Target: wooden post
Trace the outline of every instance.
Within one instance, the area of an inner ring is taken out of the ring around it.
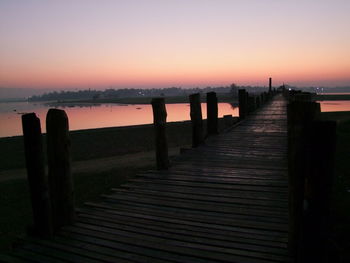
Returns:
[[[245,89],[239,89],[239,117],[241,120],[245,118],[247,115],[248,104],[247,101],[247,91],[246,93]]]
[[[269,93],[265,92],[263,93],[264,95],[264,101],[265,103],[269,101],[270,97],[269,99]]]
[[[329,221],[331,197],[332,187],[334,179],[334,169],[336,141],[336,122],[332,121],[314,121],[310,127],[308,139],[309,150],[308,156],[309,167],[306,180],[305,197],[307,204],[307,208],[304,217],[303,249],[302,254],[303,262],[326,262],[327,241],[329,238]]]
[[[208,92],[207,95],[207,131],[208,135],[213,135],[218,134],[218,102],[217,97],[215,92]]]
[[[71,173],[71,165],[70,146],[68,118],[65,111],[57,109],[49,109],[46,120],[47,138],[47,147],[48,169],[49,184],[52,203],[53,215],[54,231],[56,231],[62,226],[72,224],[75,219],[74,196],[73,181]]]
[[[305,175],[301,172],[303,167],[302,158],[297,158],[303,155],[303,145],[302,126],[298,117],[302,109],[300,105],[293,102],[287,105],[288,125],[288,184],[289,206],[289,223],[288,246],[290,252],[295,258],[298,252],[298,245],[300,241],[303,211],[303,208]]]
[[[193,148],[198,146],[204,142],[203,133],[203,124],[201,108],[200,95],[201,94],[197,93],[189,96],[190,102],[190,114],[192,125],[192,144]]]
[[[40,120],[34,113],[23,114],[22,117],[23,137],[24,141],[24,147],[28,181],[33,214],[33,221],[34,225],[32,234],[43,237],[51,237],[53,233],[52,223],[51,206],[47,178],[45,174],[45,168],[42,138]]]
[[[308,134],[308,130],[311,123],[316,117],[318,113],[316,109],[318,108],[316,103],[301,101],[294,101],[289,103],[287,108],[288,116],[288,164],[289,190],[288,188],[289,196],[289,239],[288,243],[291,254],[299,256],[302,242],[302,235],[303,227],[302,223],[303,219],[305,179],[307,175],[309,164],[307,161],[308,150],[307,152]]]
[[[248,113],[250,113],[254,111],[255,111],[256,107],[256,102],[255,97],[253,94],[252,96],[248,96]]]
[[[310,102],[312,98],[311,93],[307,92],[301,92],[303,93],[299,93],[295,94],[294,99],[294,100],[299,101],[305,101]]]
[[[257,109],[260,108],[261,104],[260,96],[258,95],[255,97],[256,101],[256,107]]]
[[[224,120],[224,124],[225,128],[228,128],[232,126],[234,121],[233,120],[233,116],[231,115],[225,115],[223,116]]]
[[[272,79],[270,76],[269,81],[269,93],[273,92],[272,91]]]
[[[167,115],[164,98],[153,98],[151,103],[152,105],[154,121],[155,136],[156,154],[156,161],[158,170],[165,169],[169,169],[168,147],[166,133],[166,121]]]

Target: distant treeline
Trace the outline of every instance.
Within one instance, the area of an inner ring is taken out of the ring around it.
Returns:
[[[219,93],[230,93],[234,96],[237,94],[238,88],[236,85],[232,84],[231,86],[223,87],[208,87],[203,89],[195,88],[190,89],[186,89],[175,87],[160,89],[107,89],[102,91],[100,90],[88,90],[51,92],[43,94],[44,95],[33,96],[29,98],[29,101],[49,101],[84,100],[90,100],[108,98],[123,98],[146,97],[157,97],[162,96],[166,97],[177,96],[184,96],[190,94],[199,92],[204,93],[212,91]]]
[[[186,89],[179,87],[164,88],[162,89],[116,89],[96,90],[90,89],[74,91],[58,91],[49,92],[39,95],[29,97],[28,101],[53,101],[88,100],[111,99],[146,97],[165,97],[186,96],[193,93],[205,93],[213,91],[219,93],[231,94],[233,97],[237,97],[238,89],[243,88],[252,93],[259,93],[267,90],[267,87],[253,86],[239,86],[232,84],[229,86],[199,88],[190,88]],[[350,87],[328,88],[304,87],[303,90],[317,93],[324,92],[350,92]],[[286,88],[294,88],[293,86],[285,85]]]

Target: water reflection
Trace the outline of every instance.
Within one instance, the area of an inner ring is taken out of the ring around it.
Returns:
[[[350,111],[350,100],[336,100],[332,101],[319,101],[321,108],[321,112],[327,112],[346,111]]]
[[[40,119],[43,131],[46,132],[45,121],[47,112],[50,107],[63,108],[67,113],[69,120],[70,130],[75,130],[96,128],[148,124],[153,122],[153,115],[151,105],[140,105],[96,104],[64,105],[66,106],[51,104],[36,104],[24,102],[22,103],[0,103],[0,121],[1,125],[0,132],[0,137],[14,136],[22,134],[21,119],[21,114],[29,112],[35,112]],[[190,107],[186,102],[181,104],[167,104],[166,107],[168,115],[167,122],[189,120],[190,116]],[[227,103],[219,103],[219,117],[228,114],[238,117],[238,107],[233,107]],[[202,103],[202,110],[203,118],[206,118],[206,104]]]

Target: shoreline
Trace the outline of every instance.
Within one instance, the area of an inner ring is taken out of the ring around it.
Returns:
[[[154,137],[154,124],[146,124],[142,125],[99,128],[70,131],[72,162],[116,156],[140,152],[146,152],[154,150],[155,146]],[[8,137],[0,138],[0,158],[2,161],[0,165],[0,171],[23,168],[25,167],[23,140],[23,136]],[[184,145],[190,145],[192,142],[192,132],[191,121],[183,121],[179,122],[169,122],[166,127],[167,131],[168,143],[169,148],[180,147]],[[219,131],[225,129],[225,123],[223,118],[219,118]],[[44,150],[46,146],[46,134],[43,134],[43,138]],[[206,134],[206,120],[203,120],[204,134]],[[232,121],[237,122],[238,117],[234,117]]]

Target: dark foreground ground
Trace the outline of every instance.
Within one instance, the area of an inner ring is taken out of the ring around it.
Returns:
[[[143,171],[155,168],[154,139],[154,132],[153,125],[141,125],[135,126],[107,128],[75,131],[70,132],[73,166],[76,197],[77,206],[89,200],[96,200],[101,193],[107,192],[110,188],[115,187],[134,175],[139,171]],[[24,235],[25,229],[31,222],[31,207],[27,183],[25,179],[25,166],[23,142],[22,136],[0,138],[0,246],[0,250],[9,249],[16,236]],[[167,133],[170,152],[170,157],[179,154],[179,147],[191,147],[191,124],[188,120],[184,122],[167,123]],[[224,119],[219,119],[220,130],[224,129]],[[204,120],[204,128],[206,123]]]
[[[141,153],[147,153],[153,155],[154,145],[153,125],[143,125],[141,126],[115,128],[97,129],[71,132],[72,150],[72,157],[74,162],[86,160],[90,163],[98,165],[98,160],[105,158],[127,156],[127,162],[98,172],[95,170],[91,172],[87,171],[75,173],[74,177],[76,190],[76,201],[78,206],[88,200],[96,200],[101,193],[106,192],[112,187],[117,186],[134,175],[139,171],[154,168],[155,163],[154,158],[145,158]],[[339,113],[322,113],[324,119],[338,120],[336,166],[336,179],[333,197],[332,222],[332,234],[329,246],[339,257],[339,262],[350,262],[350,162],[350,112],[343,112]],[[0,176],[0,250],[8,250],[16,237],[24,234],[26,226],[31,223],[31,212],[27,184],[25,179],[1,180]],[[13,171],[24,166],[23,142],[21,137],[0,139],[0,172]],[[167,130],[170,148],[175,149],[179,147],[189,147],[191,143],[191,126],[189,122],[169,123]],[[223,120],[220,125],[223,127]]]

